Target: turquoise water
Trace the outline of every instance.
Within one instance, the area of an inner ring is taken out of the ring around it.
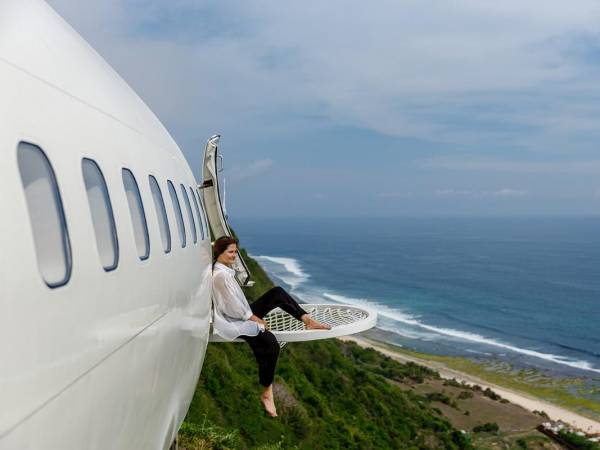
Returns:
[[[379,311],[379,328],[384,339],[419,351],[434,353],[499,358],[513,363],[564,374],[600,379],[600,218],[509,218],[495,219],[469,218],[429,219],[280,219],[233,219],[232,223],[242,241],[241,245],[260,261],[273,278],[304,302],[334,302],[373,306]]]

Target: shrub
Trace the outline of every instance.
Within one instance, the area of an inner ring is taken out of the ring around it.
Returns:
[[[542,410],[534,410],[533,413],[540,416],[545,419],[547,419],[549,420],[550,418],[546,412]]]
[[[483,395],[493,400],[498,401],[502,399],[502,397],[493,391],[488,387],[483,391]]]
[[[463,400],[471,398],[474,396],[473,392],[469,391],[462,391],[458,394],[457,398],[461,400]]]
[[[237,430],[228,430],[214,425],[209,422],[205,418],[202,424],[196,424],[184,422],[179,431],[179,442],[181,446],[189,449],[202,448],[223,449],[223,450],[239,448],[239,438]]]
[[[454,408],[458,408],[456,402],[449,397],[445,392],[431,392],[433,393],[427,393],[426,398],[431,401],[437,401],[448,405]]]
[[[520,438],[516,440],[516,443],[520,449],[527,450],[528,448],[527,442],[524,438]]]
[[[559,438],[571,446],[580,450],[600,450],[600,444],[590,441],[587,437],[578,435],[572,432],[561,430],[558,433]]]
[[[493,422],[489,422],[484,424],[476,426],[473,428],[473,432],[497,432],[499,431],[499,427],[497,423]]]
[[[458,387],[462,387],[461,383],[459,382],[454,378],[450,379],[448,379],[444,381],[443,385],[446,386]]]

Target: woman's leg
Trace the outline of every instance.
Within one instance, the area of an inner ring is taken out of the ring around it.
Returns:
[[[278,286],[269,290],[253,303],[250,306],[255,315],[262,319],[274,308],[279,307],[300,321],[302,321],[307,329],[331,329],[330,325],[322,323],[314,319],[282,288]]]
[[[302,316],[308,313],[281,287],[277,286],[269,290],[253,303],[250,306],[254,314],[262,319],[272,310],[278,307],[290,314],[298,320],[302,320]]]
[[[273,386],[269,385],[270,386],[266,387],[261,395],[261,401],[264,407],[268,414],[272,417],[278,417],[274,401]]]
[[[264,331],[255,336],[239,336],[249,344],[253,352],[258,365],[259,377],[259,382],[265,389],[261,396],[261,401],[267,412],[273,417],[277,416],[276,408],[274,402],[272,387],[275,369],[280,349],[279,343],[273,334],[268,331]]]

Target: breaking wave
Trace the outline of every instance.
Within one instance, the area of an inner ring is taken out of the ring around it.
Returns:
[[[312,303],[319,303],[323,298],[337,303],[364,307],[376,310],[381,322],[377,328],[396,333],[407,338],[426,340],[426,341],[443,338],[457,341],[470,342],[508,351],[583,370],[600,373],[600,369],[596,368],[587,361],[567,358],[563,356],[519,347],[471,332],[430,325],[421,321],[415,316],[371,299],[350,297],[330,292],[324,292],[316,287],[312,287],[305,292],[296,292],[302,299]],[[309,279],[309,275],[304,272],[299,261],[293,258],[265,256],[254,256],[260,261],[270,262],[266,269],[287,284],[294,290],[298,289],[300,285]],[[400,324],[407,325],[409,328],[400,326]]]

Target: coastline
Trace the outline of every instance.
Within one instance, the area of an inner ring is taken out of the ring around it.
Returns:
[[[387,356],[404,363],[411,362],[436,370],[443,379],[455,379],[472,385],[476,384],[484,388],[488,387],[510,402],[530,411],[543,411],[553,420],[560,420],[588,433],[600,433],[600,422],[594,420],[549,402],[522,392],[497,385],[470,374],[451,368],[441,362],[429,360],[404,353],[399,349],[395,350],[388,344],[357,335],[338,338],[345,341],[352,341],[364,348],[370,347]]]

